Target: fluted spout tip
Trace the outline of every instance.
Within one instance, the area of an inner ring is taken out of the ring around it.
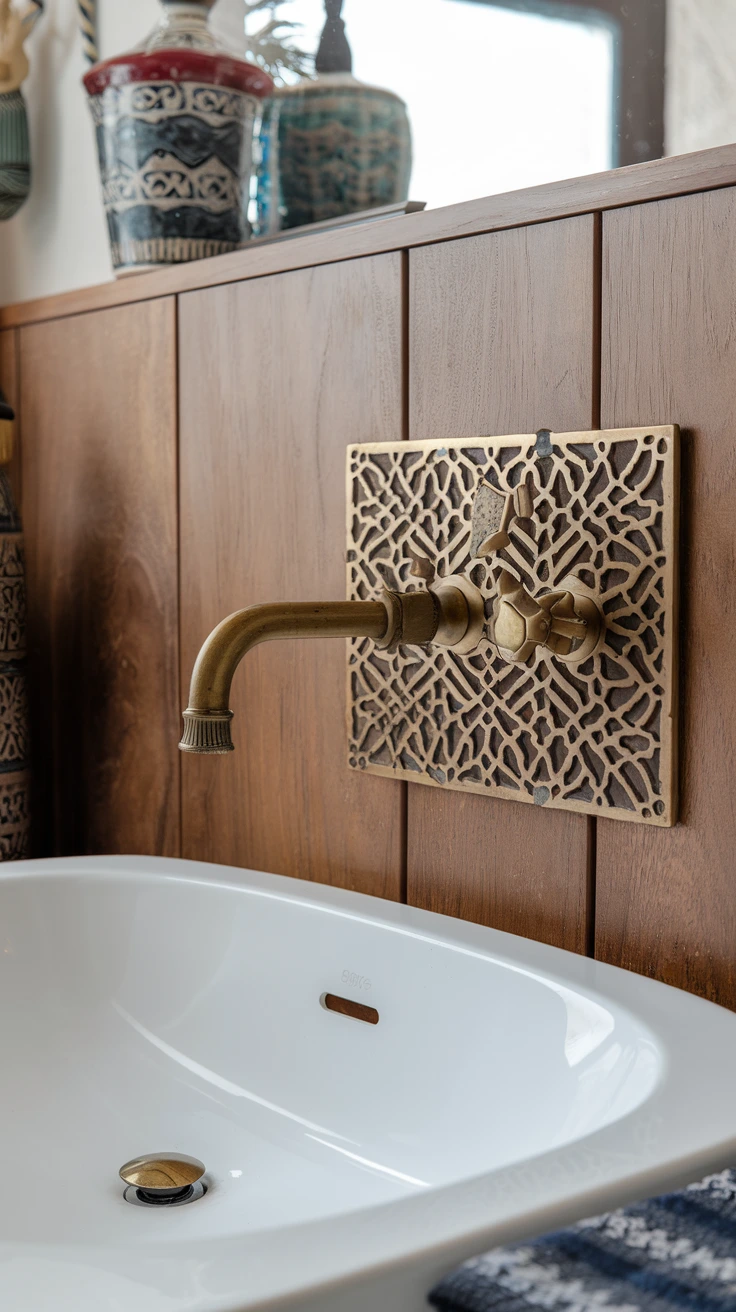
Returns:
[[[202,754],[224,754],[234,750],[231,736],[230,725],[233,712],[206,712],[189,708],[183,712],[184,730],[179,746],[181,751]]]

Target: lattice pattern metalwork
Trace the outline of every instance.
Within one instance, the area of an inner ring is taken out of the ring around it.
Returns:
[[[675,821],[676,559],[677,551],[678,429],[656,428],[467,439],[460,441],[362,445],[348,448],[347,582],[351,599],[378,597],[383,583],[396,590],[424,586],[410,575],[410,550],[433,561],[439,577],[465,573],[483,593],[490,617],[498,576],[505,567],[536,597],[560,588],[572,574],[597,598],[606,618],[605,636],[597,652],[580,666],[569,666],[541,647],[523,664],[506,664],[486,633],[477,650],[465,656],[435,647],[405,647],[390,656],[366,639],[350,642],[348,677],[349,762],[352,768],[531,803],[666,826]],[[511,521],[508,546],[482,561],[471,556],[471,521],[477,492],[486,483],[506,495],[526,484],[534,501],[529,516]]]

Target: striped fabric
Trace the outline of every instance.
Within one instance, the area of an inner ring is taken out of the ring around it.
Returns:
[[[0,164],[28,164],[30,152],[27,119],[24,98],[19,89],[0,95]]]
[[[430,1297],[431,1305],[444,1312],[601,1312],[736,1312],[736,1171],[725,1170],[683,1190],[598,1217],[534,1241],[506,1249],[497,1249],[469,1262],[443,1281]]]
[[[0,94],[0,221],[12,217],[22,205],[28,194],[30,186],[30,147],[25,103],[20,90]]]

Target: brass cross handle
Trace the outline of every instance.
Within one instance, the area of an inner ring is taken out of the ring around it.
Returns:
[[[559,659],[571,664],[578,664],[586,660],[598,646],[604,626],[603,617],[593,598],[586,594],[578,580],[571,576],[568,589],[535,598],[505,569],[499,577],[498,590],[490,623],[490,635],[504,659],[514,663],[525,662],[538,645],[546,647]]]

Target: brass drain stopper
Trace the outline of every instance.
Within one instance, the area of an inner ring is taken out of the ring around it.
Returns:
[[[168,1152],[147,1154],[128,1161],[120,1168],[119,1175],[126,1185],[135,1190],[140,1201],[153,1205],[182,1202],[190,1198],[205,1172],[205,1165],[196,1158],[184,1154]]]

